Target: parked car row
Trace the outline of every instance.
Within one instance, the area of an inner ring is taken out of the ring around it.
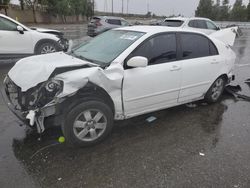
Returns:
[[[174,17],[172,18],[167,18],[162,21],[161,20],[157,20],[155,19],[150,21],[149,25],[154,25],[172,27],[176,27],[183,28],[192,29],[208,34],[210,34],[216,31],[220,30],[220,28],[211,20],[206,18],[192,17],[194,18],[180,17]],[[88,36],[94,37],[95,36],[99,34],[114,28],[129,26],[129,22],[122,18],[116,17],[101,16],[99,17],[93,17],[91,21],[88,25],[88,33],[87,31]],[[135,22],[135,25],[140,25],[143,23],[137,22]]]

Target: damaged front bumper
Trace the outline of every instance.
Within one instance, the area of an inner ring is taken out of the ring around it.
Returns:
[[[7,84],[5,80],[4,83],[4,92],[2,89],[1,92],[4,101],[9,109],[22,123],[27,125],[31,127],[35,127],[36,128],[38,133],[40,133],[44,132],[45,128],[45,119],[52,116],[57,114],[57,109],[56,107],[59,102],[59,101],[52,100],[52,101],[40,108],[26,110],[22,110],[18,100],[18,92],[14,85],[10,86],[8,82]],[[63,101],[63,99],[60,100]]]
[[[1,91],[4,101],[11,112],[23,123],[27,125],[32,127],[36,126],[37,132],[40,133],[44,132],[45,128],[44,121],[46,117],[49,117],[56,114],[56,104],[52,102],[41,108],[33,110],[26,111],[22,111],[15,106],[11,100],[10,97],[6,91]]]

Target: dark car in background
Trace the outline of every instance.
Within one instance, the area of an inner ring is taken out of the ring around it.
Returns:
[[[129,26],[130,25],[129,22],[124,19],[119,17],[103,16],[96,16],[94,17],[93,17],[88,25],[88,29],[87,34],[88,36],[93,37],[104,32],[114,28]]]

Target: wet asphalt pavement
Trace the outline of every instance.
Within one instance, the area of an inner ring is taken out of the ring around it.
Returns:
[[[190,108],[185,105],[145,115],[125,121],[117,122],[112,134],[100,144],[93,147],[79,149],[66,147],[66,144],[59,144],[57,140],[62,134],[60,129],[54,128],[46,131],[41,138],[35,133],[24,127],[19,126],[14,116],[9,112],[1,97],[0,100],[0,187],[54,187],[64,188],[73,187],[122,187],[151,187],[204,188],[208,187],[229,188],[250,188],[250,103],[242,100],[237,100],[232,96],[225,93],[221,102],[213,105],[208,105],[201,103],[197,103],[195,108]],[[250,95],[250,88],[243,82],[250,77],[250,68],[249,63],[250,55],[250,30],[244,30],[244,35],[236,41],[235,50],[238,56],[237,65],[235,70],[237,79],[233,84],[240,84],[244,94]],[[0,68],[0,75],[1,83],[4,76],[12,65],[3,63]],[[145,119],[154,115],[158,119],[149,124]]]

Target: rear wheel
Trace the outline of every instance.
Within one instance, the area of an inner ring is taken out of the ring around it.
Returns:
[[[210,103],[214,103],[218,101],[222,95],[223,92],[226,84],[226,82],[225,78],[221,77],[219,77],[212,85],[205,96],[205,98],[206,102]]]
[[[113,114],[109,106],[102,102],[98,101],[90,101],[88,102],[84,102],[74,107],[67,115],[62,128],[67,142],[73,145],[80,146],[89,146],[97,143],[101,141],[111,132],[113,125]]]

